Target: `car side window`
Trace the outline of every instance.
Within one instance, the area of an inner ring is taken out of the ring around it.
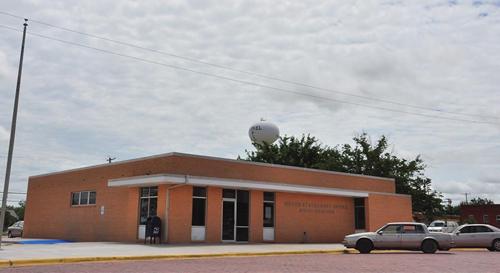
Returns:
[[[476,226],[475,229],[476,227],[475,232],[478,233],[491,232],[493,231],[489,228],[485,226]]]
[[[407,234],[413,234],[424,233],[422,226],[418,225],[404,225],[403,228],[403,232]]]
[[[415,233],[425,233],[424,228],[421,226],[420,225],[416,225],[415,228]]]
[[[467,227],[463,227],[460,231],[460,233],[471,233],[474,232],[470,229],[473,227],[469,226],[465,226]]]
[[[382,230],[384,234],[396,234],[401,232],[401,225],[389,225]]]

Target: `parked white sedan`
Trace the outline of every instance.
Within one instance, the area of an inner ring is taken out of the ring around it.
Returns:
[[[486,248],[491,251],[500,251],[500,229],[490,225],[484,224],[466,224],[458,227],[453,233],[453,240],[456,248]]]

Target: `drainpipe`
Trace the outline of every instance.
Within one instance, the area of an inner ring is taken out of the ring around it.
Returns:
[[[164,241],[167,242],[168,242],[168,216],[170,208],[170,190],[173,189],[183,186],[187,185],[188,180],[188,176],[186,174],[185,176],[185,180],[183,183],[174,185],[166,188],[166,201],[165,218],[164,223],[165,221],[164,227],[165,225],[164,232]]]

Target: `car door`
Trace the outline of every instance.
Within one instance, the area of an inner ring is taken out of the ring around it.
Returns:
[[[475,226],[475,237],[476,241],[470,243],[475,247],[491,247],[494,235],[493,230],[486,226]]]
[[[455,247],[459,248],[462,247],[474,247],[476,241],[475,226],[467,226],[463,227],[454,234],[454,237]]]
[[[419,249],[421,245],[421,243],[425,235],[425,231],[421,225],[413,225],[409,224],[407,225],[403,225],[401,237],[401,248],[408,249]]]
[[[401,246],[401,239],[402,225],[396,224],[392,224],[394,225],[388,225],[379,231],[378,231],[374,241],[374,244],[375,248],[382,249],[399,249]]]

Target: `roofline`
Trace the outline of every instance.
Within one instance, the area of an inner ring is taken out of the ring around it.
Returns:
[[[394,182],[396,180],[393,178],[379,177],[375,176],[356,174],[333,171],[324,170],[300,167],[284,165],[250,161],[233,159],[224,158],[218,157],[175,152],[166,153],[143,157],[114,162],[110,163],[106,163],[60,171],[53,172],[31,176],[28,178],[36,178],[53,175],[98,168],[102,167],[111,166],[146,160],[158,158],[174,156],[187,157],[206,159],[211,160],[215,160],[235,163],[277,168],[297,170],[307,171],[312,172],[316,172],[328,174],[332,174],[357,177],[374,179],[386,181],[390,182]]]
[[[61,171],[58,171],[41,174],[30,176],[28,177],[31,178],[37,178],[47,176],[60,174],[79,171],[90,169],[92,169],[109,166],[120,165],[122,164],[145,160],[157,158],[173,156],[173,155],[178,154],[174,152],[170,152],[168,153],[164,153],[155,155],[136,158],[119,161],[88,166],[75,168]]]

